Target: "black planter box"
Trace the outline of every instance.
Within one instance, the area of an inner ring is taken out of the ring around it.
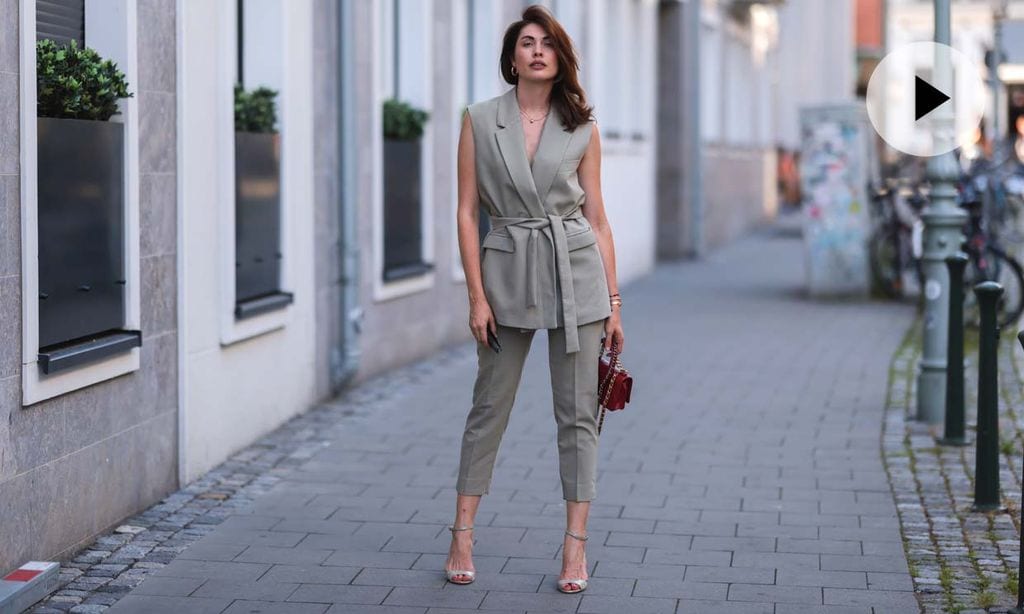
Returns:
[[[432,264],[422,262],[421,152],[420,139],[410,141],[385,138],[384,146],[384,279],[388,281],[420,274],[432,268]]]
[[[280,291],[281,251],[280,154],[279,134],[274,133],[235,132],[235,145],[236,196],[235,205],[236,301],[236,317],[243,318],[283,306],[291,302],[291,295]]]
[[[125,324],[126,268],[125,263],[124,140],[123,123],[67,119],[38,118],[38,237],[39,281],[39,344],[42,348],[95,337],[122,329]]]

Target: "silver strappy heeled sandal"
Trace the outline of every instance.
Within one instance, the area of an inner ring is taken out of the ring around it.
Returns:
[[[472,583],[475,579],[475,571],[467,570],[447,570],[446,568],[445,572],[448,581],[454,584],[464,585]],[[455,531],[471,530],[475,527],[470,526],[456,527],[449,525],[448,529],[452,532],[453,536]],[[454,580],[458,576],[467,576],[469,580]]]
[[[572,594],[581,592],[587,588],[587,580],[581,578],[579,579],[574,579],[558,580],[557,585],[558,589],[560,592]],[[566,529],[565,534],[576,539],[584,542],[589,539],[589,535],[578,535]],[[573,584],[577,585],[579,588],[575,590],[568,589],[568,586]]]

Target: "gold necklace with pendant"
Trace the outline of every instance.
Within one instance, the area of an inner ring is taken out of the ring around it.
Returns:
[[[521,115],[530,121],[531,124],[535,123],[535,122],[545,118],[550,112],[550,105],[548,111],[542,116],[540,118],[534,119],[530,117],[523,111],[522,107],[519,107]]]

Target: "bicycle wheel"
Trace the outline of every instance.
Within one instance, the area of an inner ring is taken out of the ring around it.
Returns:
[[[987,246],[981,259],[973,256],[965,272],[964,302],[964,316],[966,324],[973,327],[980,327],[980,313],[973,289],[975,285],[984,281],[994,281],[1000,284],[1004,291],[997,306],[997,320],[999,327],[1004,328],[1016,322],[1024,311],[1024,270],[1016,260],[997,247]]]
[[[870,263],[875,283],[885,297],[892,298],[901,298],[903,291],[902,268],[900,255],[898,230],[890,226],[879,226],[872,233],[868,241]]]

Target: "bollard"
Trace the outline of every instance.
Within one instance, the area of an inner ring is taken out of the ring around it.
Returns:
[[[1021,543],[1017,558],[1017,608],[1011,608],[1008,614],[1024,614],[1024,557],[1020,556],[1024,553],[1024,530],[1021,530]],[[1021,347],[1024,347],[1024,331],[1017,334],[1017,341],[1021,342]],[[1024,482],[1022,480],[1021,496],[1024,497]],[[1019,522],[1024,522],[1024,516],[1019,518]],[[1024,525],[1019,525],[1023,529]],[[1023,465],[1021,471],[1024,471]],[[1020,475],[1024,476],[1024,472]]]
[[[1020,539],[1020,546],[1018,558],[1018,590],[1016,607],[1009,610],[1007,614],[1024,614],[1024,556],[1020,556],[1024,553],[1024,525],[1020,525],[1022,528]],[[1024,331],[1018,332],[1018,340],[1024,348]],[[1024,483],[1022,483],[1022,497],[1024,497]],[[1020,521],[1024,522],[1024,516],[1021,516]],[[1024,465],[1022,465],[1022,471],[1024,471]],[[1024,472],[1020,475],[1024,476]]]
[[[963,284],[964,271],[969,259],[966,254],[959,252],[946,257],[950,283],[945,406],[945,427],[944,436],[940,441],[943,445],[966,446],[965,427],[964,367]]]
[[[997,352],[999,332],[996,313],[997,303],[1004,290],[997,282],[987,281],[976,285],[974,289],[979,305],[981,320],[978,366],[978,393],[974,511],[992,511],[1000,508],[999,481],[998,398]]]

